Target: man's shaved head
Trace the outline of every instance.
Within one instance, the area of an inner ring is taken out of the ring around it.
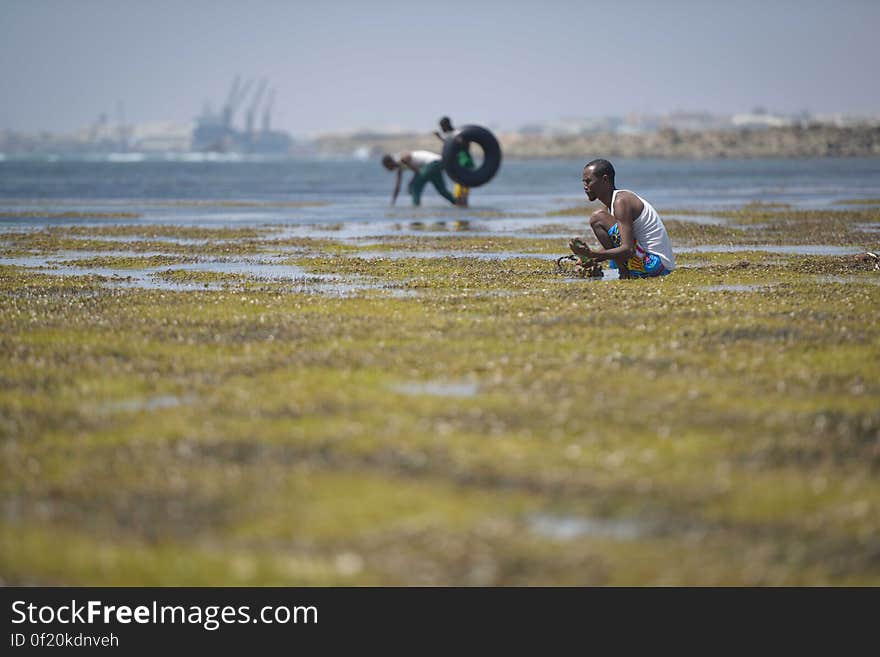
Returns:
[[[609,182],[613,185],[615,181],[615,171],[613,166],[607,159],[595,159],[585,165],[584,169],[593,168],[594,173],[597,178],[601,178],[606,175],[609,177]]]

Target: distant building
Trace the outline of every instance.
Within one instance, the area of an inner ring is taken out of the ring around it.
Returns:
[[[832,113],[828,114],[823,114],[812,117],[812,122],[825,125],[830,125],[840,127],[875,126],[880,125],[880,113],[866,114],[853,114]]]
[[[201,152],[240,153],[253,153],[279,155],[289,155],[294,144],[293,140],[286,132],[270,129],[271,115],[274,99],[274,89],[270,90],[268,98],[263,105],[261,128],[256,127],[257,113],[267,87],[267,80],[261,80],[245,112],[245,122],[244,131],[234,127],[234,117],[247,96],[254,81],[249,79],[242,86],[240,77],[236,77],[227,99],[220,113],[213,113],[207,105],[197,119],[191,134],[191,150]]]
[[[192,124],[182,124],[171,122],[151,122],[134,125],[131,132],[131,150],[144,153],[157,152],[171,153],[180,152],[188,152],[191,147],[191,140],[193,128]]]
[[[696,132],[711,130],[721,130],[732,127],[732,123],[729,117],[716,115],[706,112],[697,112],[677,111],[661,116],[656,122],[656,128],[671,128],[679,131]]]
[[[752,113],[738,114],[733,116],[731,121],[734,126],[740,128],[760,128],[783,127],[789,127],[797,123],[792,117],[773,114],[762,108],[756,108]]]

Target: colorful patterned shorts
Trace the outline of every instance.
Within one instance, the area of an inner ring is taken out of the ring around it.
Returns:
[[[630,273],[634,277],[641,277],[645,278],[666,275],[670,273],[664,266],[661,259],[657,254],[647,251],[636,241],[633,255],[627,260],[627,267]],[[619,229],[619,225],[615,223],[608,232],[610,238],[614,247],[621,246],[621,238]],[[617,269],[617,265],[613,260],[609,260],[609,267],[613,269]]]

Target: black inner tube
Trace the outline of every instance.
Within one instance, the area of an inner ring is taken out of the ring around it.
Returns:
[[[499,143],[493,134],[486,128],[475,125],[466,125],[454,136],[447,139],[444,144],[442,153],[444,169],[452,180],[464,186],[472,188],[483,185],[490,181],[500,168],[501,160],[501,151]],[[462,164],[458,154],[467,148],[470,143],[476,143],[482,148],[484,155],[483,164],[478,168],[470,168]]]

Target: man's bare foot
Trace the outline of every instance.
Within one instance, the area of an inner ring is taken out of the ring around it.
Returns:
[[[574,270],[575,274],[580,277],[597,278],[605,277],[601,265],[598,261],[592,260],[583,260],[575,263]]]
[[[860,262],[865,262],[873,264],[876,268],[880,268],[880,255],[877,253],[868,251],[858,254],[854,258]]]

